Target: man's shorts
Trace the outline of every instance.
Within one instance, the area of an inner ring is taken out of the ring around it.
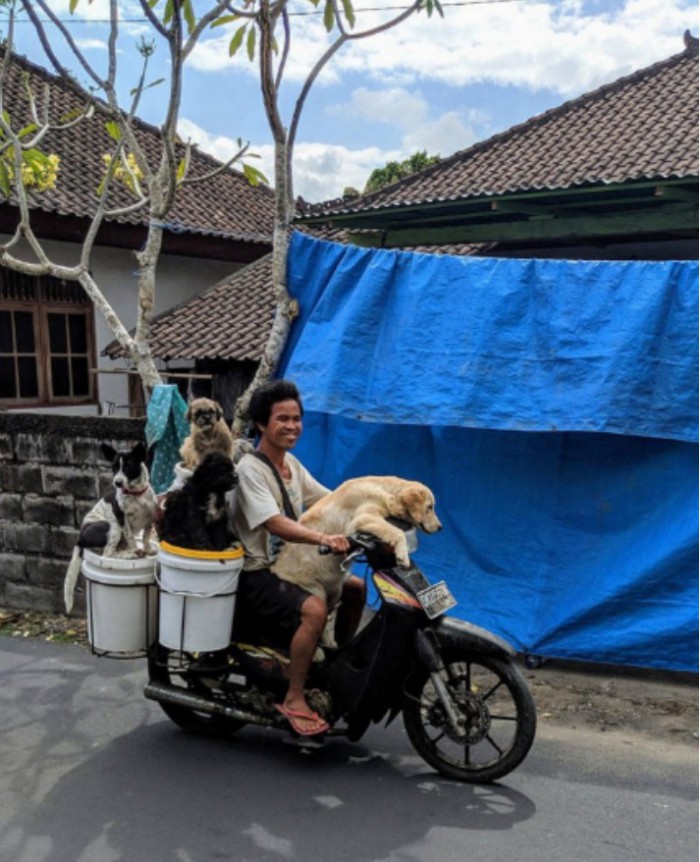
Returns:
[[[263,640],[283,648],[287,648],[301,621],[301,605],[311,594],[298,585],[282,580],[267,568],[241,572],[238,585],[236,605],[236,619],[234,627],[234,638],[239,639]]]

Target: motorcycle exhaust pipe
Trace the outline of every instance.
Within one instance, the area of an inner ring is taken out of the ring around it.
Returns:
[[[173,704],[209,714],[222,716],[234,720],[269,727],[284,726],[284,720],[278,721],[272,718],[268,718],[256,713],[232,707],[227,705],[161,682],[149,681],[144,688],[144,696],[148,699],[163,703]]]

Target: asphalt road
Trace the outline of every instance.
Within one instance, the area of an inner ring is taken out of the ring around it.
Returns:
[[[279,733],[245,729],[229,743],[188,736],[169,722],[156,704],[142,698],[146,662],[96,659],[85,648],[0,638],[0,862],[268,862],[561,862],[696,862],[698,855],[698,764],[696,751],[688,745],[665,745],[635,736],[542,727],[528,759],[497,787],[466,786],[439,778],[413,753],[399,720],[388,729],[374,728],[356,745],[337,738],[311,751]]]

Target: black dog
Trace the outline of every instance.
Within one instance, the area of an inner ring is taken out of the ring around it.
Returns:
[[[226,493],[235,487],[237,479],[231,458],[219,452],[210,452],[202,461],[182,488],[169,492],[166,498],[162,519],[158,528],[160,540],[176,546],[195,550],[222,551],[230,547],[237,537],[229,525],[229,518],[225,498]]]

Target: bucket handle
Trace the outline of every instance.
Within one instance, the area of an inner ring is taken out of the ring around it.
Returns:
[[[195,593],[190,591],[186,592],[171,590],[163,587],[159,576],[160,572],[160,562],[157,562],[154,571],[154,578],[161,592],[171,595],[184,597],[201,598],[212,598],[225,595],[227,590],[236,583],[239,575],[238,571],[233,574],[230,581],[222,587],[211,593]]]

